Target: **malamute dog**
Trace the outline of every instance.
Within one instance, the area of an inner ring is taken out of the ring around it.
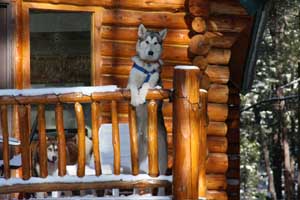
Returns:
[[[149,88],[154,88],[158,86],[162,86],[160,78],[160,73],[163,62],[160,58],[163,49],[162,44],[168,31],[164,29],[158,32],[147,30],[142,23],[138,29],[138,40],[136,46],[137,55],[131,59],[134,63],[129,76],[128,86],[127,87],[131,92],[131,104],[136,107],[138,134],[140,171],[148,173],[147,156],[148,149],[147,134],[147,124],[148,120],[147,105],[145,102],[146,96]],[[165,174],[167,167],[167,135],[162,112],[162,101],[158,101],[158,133],[159,165],[160,174]]]

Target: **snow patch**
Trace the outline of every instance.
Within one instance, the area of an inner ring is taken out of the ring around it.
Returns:
[[[17,146],[21,144],[19,140],[15,138],[11,137],[9,137],[9,145],[16,146]],[[3,143],[3,137],[1,134],[0,139],[0,143]]]
[[[16,89],[8,89],[0,90],[0,96],[33,96],[46,95],[53,94],[58,95],[62,94],[75,93],[83,93],[81,94],[90,96],[92,93],[97,92],[113,92],[117,90],[119,88],[115,85],[108,85],[106,86],[102,86],[82,87],[70,87],[52,88],[48,88],[28,89],[24,89],[20,90]]]
[[[9,165],[13,167],[20,167],[22,165],[21,158],[21,154],[19,154],[15,156],[14,155],[12,159],[10,159]],[[4,165],[4,161],[2,160],[0,160],[0,166]]]

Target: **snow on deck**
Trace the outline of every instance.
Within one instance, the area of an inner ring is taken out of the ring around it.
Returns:
[[[16,89],[1,89],[0,92],[0,96],[34,96],[45,95],[54,94],[56,95],[74,93],[82,93],[82,94],[90,96],[92,93],[97,92],[113,92],[117,90],[119,88],[115,85],[109,85],[105,86],[79,87],[71,87],[51,88],[47,88],[27,89],[20,89],[22,90]]]
[[[9,145],[16,146],[20,145],[21,144],[19,140],[15,138],[11,137],[9,137]],[[3,137],[4,136],[0,135],[0,143],[3,143]]]

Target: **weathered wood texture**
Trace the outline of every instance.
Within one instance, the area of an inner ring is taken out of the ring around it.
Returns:
[[[85,160],[86,162],[85,153],[85,127],[84,112],[81,104],[77,102],[76,102],[74,106],[76,117],[78,133],[78,163],[77,176],[82,177],[85,175]]]
[[[92,134],[93,150],[95,169],[95,174],[98,176],[102,174],[102,172],[100,160],[100,156],[99,145],[100,145],[99,140],[99,132],[98,134],[99,126],[99,120],[100,114],[99,107],[99,103],[95,102],[92,102],[91,107],[91,111],[92,129]]]
[[[3,172],[4,170],[4,176],[6,179],[10,178],[10,159],[9,144],[9,140],[8,123],[8,114],[7,107],[6,105],[2,105],[1,108],[1,126],[3,141],[2,151],[3,159],[3,163],[4,167]]]
[[[112,110],[111,108],[112,118],[112,140],[114,156],[114,174],[119,175],[120,173],[120,161],[121,163],[120,156],[120,138],[118,116],[117,117],[118,112],[117,108],[117,104],[116,100],[114,100],[111,102]]]
[[[38,107],[38,122],[39,140],[39,157],[40,173],[40,177],[44,178],[48,176],[48,172],[47,165],[48,162],[47,157],[47,152],[46,125],[45,111],[45,107],[43,104],[39,104]]]
[[[206,159],[206,154],[200,153],[200,131],[199,98],[199,93],[194,91],[199,91],[199,80],[200,70],[196,68],[194,69],[175,69],[174,80],[174,94],[173,119],[174,155],[173,178],[173,194],[176,199],[198,199],[199,172],[200,162],[204,160],[199,158],[203,155]],[[206,132],[202,133],[202,137],[206,135]],[[205,142],[206,147],[206,141],[201,139],[201,142]],[[200,165],[205,167],[204,162]],[[203,172],[202,168],[201,172]]]
[[[132,105],[128,104],[128,108],[129,110],[128,114],[129,120],[130,138],[130,148],[131,154],[132,170],[132,174],[134,175],[138,175],[139,171],[139,165],[138,146],[138,137],[136,119],[136,113],[135,109]]]
[[[22,177],[24,180],[28,180],[31,176],[31,164],[30,141],[30,131],[29,122],[28,115],[29,117],[30,108],[29,106],[21,105],[23,106],[19,106],[19,120],[21,135],[21,150],[22,170]]]
[[[198,197],[198,198],[201,197],[205,198],[207,194],[207,183],[206,170],[207,152],[208,148],[207,147],[207,125],[208,127],[207,120],[207,91],[203,90],[200,90],[200,94],[199,103],[200,107],[199,112],[200,112],[199,121],[199,168]]]
[[[149,171],[149,175],[153,177],[155,177],[159,175],[158,156],[158,135],[157,116],[157,105],[156,101],[152,100],[148,103],[147,109],[148,107],[148,153]]]
[[[58,137],[58,172],[59,176],[63,176],[66,175],[66,142],[64,130],[63,108],[63,106],[59,103],[57,103],[55,109],[56,128]]]

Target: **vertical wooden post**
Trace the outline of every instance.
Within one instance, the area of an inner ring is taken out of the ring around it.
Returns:
[[[63,176],[66,175],[66,144],[64,128],[63,109],[63,107],[59,102],[56,106],[55,111],[56,123],[56,127],[58,139],[58,155],[59,153],[58,160],[58,172],[59,176]]]
[[[200,92],[200,140],[199,149],[200,153],[199,158],[199,179],[198,194],[198,198],[200,199],[204,199],[206,198],[207,186],[206,173],[207,153],[207,125],[208,127],[207,118],[207,102],[208,94],[206,90],[201,89]]]
[[[6,179],[10,178],[10,169],[9,164],[10,160],[9,149],[9,138],[8,127],[7,110],[7,106],[5,105],[1,105],[1,124],[3,140],[3,153],[4,171],[4,176]]]
[[[80,103],[76,102],[75,105],[75,110],[77,123],[78,135],[78,163],[77,176],[79,177],[83,177],[85,174],[85,148],[85,127],[84,114],[82,106]]]
[[[138,175],[139,173],[139,165],[138,146],[138,139],[136,121],[136,114],[135,107],[133,107],[129,102],[128,109],[129,121],[130,139],[131,160],[132,166],[132,174],[134,175]]]
[[[99,133],[98,135],[99,127],[99,104],[96,102],[92,102],[91,106],[91,110],[92,128],[92,136],[93,148],[94,160],[96,176],[100,176],[102,173],[100,160],[99,143]]]
[[[120,145],[119,128],[118,117],[117,108],[117,104],[116,100],[112,100],[111,105],[112,124],[112,140],[114,155],[114,174],[119,175],[120,173]]]
[[[149,176],[155,177],[159,175],[158,156],[158,134],[157,115],[157,104],[155,100],[150,100],[150,102],[148,104],[148,156],[149,172]]]
[[[174,84],[173,120],[174,148],[173,186],[173,191],[174,199],[179,200],[183,200],[187,199],[194,200],[198,199],[198,188],[199,166],[199,147],[200,143],[199,124],[200,119],[199,104],[199,83],[200,71],[198,67],[191,66],[187,67],[177,66],[179,67],[175,67],[173,84]]]
[[[24,180],[28,180],[31,176],[31,161],[30,142],[30,132],[28,116],[30,107],[22,104],[19,108],[19,114],[21,137],[21,149],[22,169],[22,177]]]
[[[39,140],[39,157],[40,173],[40,177],[42,177],[44,178],[48,176],[47,161],[47,152],[46,135],[46,131],[45,110],[45,106],[41,104],[39,105],[38,106],[38,122]]]

